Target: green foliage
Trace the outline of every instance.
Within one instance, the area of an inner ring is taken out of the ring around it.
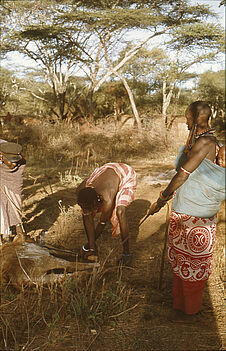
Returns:
[[[150,50],[146,47],[142,47],[139,51],[130,61],[125,64],[121,70],[128,79],[132,80],[139,82],[143,81],[154,82],[157,76],[156,71],[159,75],[164,69],[164,68],[168,62],[168,57],[166,53],[162,49],[156,48]],[[131,47],[132,43],[129,43],[125,49],[121,51],[119,61]]]
[[[175,43],[174,48],[179,48],[182,44],[185,49],[189,49],[193,47],[203,46],[208,48],[215,49],[223,51],[224,43],[224,33],[219,25],[208,23],[208,27],[205,23],[196,23],[194,24],[187,24],[179,27],[174,30],[174,39],[171,41]]]
[[[48,106],[51,100],[47,101],[49,88],[45,83],[35,81],[31,78],[24,78],[20,79],[16,77],[11,73],[8,73],[5,78],[1,85],[1,91],[0,95],[6,94],[6,98],[2,100],[3,104],[3,108],[5,112],[9,111],[12,115],[17,115],[17,117],[24,116],[34,117],[47,115]]]
[[[116,113],[127,113],[129,105],[129,101],[128,96],[122,82],[118,81],[112,81],[114,80],[104,84],[99,90],[99,91],[94,94],[93,100],[95,108],[94,116],[96,120],[107,116]]]
[[[225,70],[221,70],[217,72],[208,71],[200,75],[200,77],[197,88],[197,94],[198,92],[200,98],[209,101],[214,107],[224,109],[225,99]]]
[[[129,82],[135,96],[136,103],[140,111],[151,110],[149,109],[157,110],[159,114],[162,112],[163,94],[163,81],[166,81],[166,89],[165,93],[168,94],[170,89],[174,84],[172,99],[171,97],[172,108],[170,105],[167,112],[170,114],[178,114],[178,105],[180,105],[180,99],[178,98],[179,84],[192,78],[196,77],[196,74],[186,72],[186,68],[190,65],[196,63],[196,59],[188,64],[183,57],[181,58],[179,54],[176,60],[172,61],[168,55],[161,49],[155,48],[149,51],[147,47],[140,49],[139,53],[132,58],[128,63],[123,66],[122,70]],[[122,52],[122,57],[125,52]]]
[[[1,109],[7,109],[6,103],[7,104],[12,98],[12,93],[13,77],[13,73],[8,70],[1,67],[0,70],[0,105]]]
[[[78,318],[83,326],[89,325],[91,327],[101,327],[112,316],[124,311],[127,307],[131,291],[121,279],[120,274],[117,281],[111,281],[110,277],[105,277],[101,270],[96,272],[94,271],[85,285],[78,281],[74,280],[66,280],[63,288],[65,292],[65,297],[66,313],[72,318]]]
[[[176,79],[185,80],[189,78],[185,72],[193,63],[213,59],[223,46],[224,40],[222,28],[207,22],[208,18],[215,15],[205,5],[190,6],[188,2],[161,0],[144,1],[138,0],[78,1],[68,0],[63,3],[55,0],[50,1],[44,0],[40,3],[33,1],[20,1],[20,7],[17,1],[5,1],[1,9],[3,14],[3,53],[18,51],[36,62],[41,68],[40,77],[45,79],[46,85],[37,95],[38,84],[28,87],[26,82],[22,88],[24,101],[32,100],[33,109],[41,114],[52,114],[58,119],[64,119],[90,116],[96,118],[100,115],[113,113],[114,109],[113,105],[118,98],[116,95],[103,97],[103,90],[97,95],[92,94],[106,81],[110,64],[116,65],[124,61],[122,73],[128,79],[135,95],[135,100],[140,106],[150,100],[146,96],[148,92],[158,90],[161,83],[162,76],[167,74],[169,85]],[[135,41],[127,45],[126,35],[135,29],[149,36],[148,41],[167,34],[167,41],[170,48],[182,50],[188,52],[192,48],[199,49],[199,54],[187,56],[186,65],[178,61],[174,66],[169,63],[166,53],[158,49],[149,51],[138,46],[130,57],[131,50],[136,47]],[[72,76],[74,69],[85,72],[86,78],[79,82]],[[137,53],[135,61],[130,59]],[[124,90],[121,97],[124,99]]]
[[[209,102],[212,107],[214,118],[213,123],[219,131],[225,130],[225,70],[221,70],[217,72],[208,71],[200,75],[200,77],[197,88],[197,94],[199,99],[205,100]]]

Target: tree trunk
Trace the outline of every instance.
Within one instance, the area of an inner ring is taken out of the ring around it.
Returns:
[[[87,106],[86,111],[87,109],[87,116],[88,120],[92,123],[94,122],[94,116],[93,99],[93,90],[89,90],[89,91],[86,98]]]
[[[142,127],[140,118],[136,106],[133,96],[132,92],[126,80],[123,76],[119,74],[117,70],[119,69],[118,64],[117,68],[114,68],[111,63],[107,54],[107,51],[105,43],[102,39],[101,42],[105,51],[105,57],[107,62],[109,66],[109,72],[111,76],[112,72],[114,74],[122,81],[126,90],[128,94],[131,105],[135,119],[136,122],[138,127],[139,132],[142,132]],[[95,92],[95,89],[94,90]]]
[[[165,30],[159,32],[157,32],[149,36],[140,43],[134,47],[126,53],[124,58],[113,68],[113,71],[111,70],[108,71],[99,82],[95,85],[94,89],[94,93],[99,90],[99,89],[104,82],[112,75],[112,74],[114,70],[114,73],[124,66],[124,64],[130,60],[134,55],[136,55],[140,48],[141,48],[151,39],[165,32]],[[104,44],[101,39],[101,41],[105,49],[105,54],[106,52],[106,48]],[[108,58],[107,61],[108,63]]]
[[[167,95],[167,82],[165,78],[163,81],[163,95],[162,110],[162,114],[166,129],[168,127],[167,110],[170,104],[174,89],[176,82],[172,83],[174,84],[170,86],[170,89]]]
[[[49,85],[52,87],[54,96],[56,101],[56,105],[58,112],[59,118],[64,121],[67,117],[68,113],[69,110],[66,111],[66,95],[68,76],[68,72],[66,72],[64,76],[61,72],[56,73],[52,67],[48,67],[49,75],[49,81],[50,79]]]
[[[121,76],[118,77],[121,79],[128,94],[131,105],[135,119],[136,123],[137,123],[138,129],[141,133],[142,130],[142,126],[138,111],[136,107],[136,105],[133,96],[132,92],[125,78]]]

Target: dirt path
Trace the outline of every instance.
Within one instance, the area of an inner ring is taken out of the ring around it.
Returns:
[[[132,267],[123,269],[122,278],[132,290],[131,299],[131,310],[121,316],[117,324],[110,324],[102,329],[88,350],[103,351],[107,350],[118,351],[172,351],[177,350],[181,351],[218,350],[226,349],[225,331],[224,288],[223,282],[225,278],[224,273],[225,216],[223,206],[219,216],[217,238],[212,274],[205,289],[202,310],[193,323],[172,321],[172,304],[171,295],[172,275],[166,257],[161,291],[159,289],[160,269],[164,240],[166,216],[166,207],[154,216],[149,218],[139,227],[139,223],[145,214],[151,202],[156,200],[160,192],[166,185],[161,183],[150,184],[150,175],[154,172],[169,172],[173,167],[171,162],[164,164],[156,164],[135,162],[131,164],[137,172],[138,182],[135,200],[128,210],[131,239],[131,250],[133,254]],[[74,205],[74,189],[52,186],[53,193],[46,184],[47,194],[41,185],[25,182],[25,195],[24,206],[28,219],[27,230],[29,234],[34,235],[41,229],[49,230],[50,234],[46,237],[52,244],[62,244],[68,248],[79,248],[85,239],[79,207]],[[108,257],[108,263],[114,266],[121,253],[121,247],[120,238],[111,239],[111,226],[108,226],[98,242],[101,261]]]

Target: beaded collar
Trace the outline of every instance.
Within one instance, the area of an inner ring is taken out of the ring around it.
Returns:
[[[214,128],[210,128],[206,129],[198,133],[196,133],[195,137],[196,139],[200,137],[201,136],[208,136],[209,134],[212,135],[214,134],[215,130]]]

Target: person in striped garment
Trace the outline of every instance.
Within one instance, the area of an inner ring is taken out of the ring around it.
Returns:
[[[77,189],[77,202],[80,207],[81,206],[84,226],[88,241],[88,243],[82,247],[82,257],[86,259],[90,260],[97,255],[96,246],[96,241],[102,232],[107,222],[110,221],[112,225],[112,238],[120,234],[121,236],[123,249],[121,261],[124,264],[129,264],[131,258],[129,246],[129,231],[126,213],[126,208],[134,199],[136,184],[136,173],[129,165],[122,163],[107,163],[102,166],[94,170],[90,177],[82,182]],[[94,218],[97,212],[101,212],[100,219],[96,227],[94,223]]]
[[[208,121],[211,114],[211,110],[208,104],[203,101],[197,101],[188,106],[185,113],[188,129],[190,132],[186,145],[181,149],[175,163],[177,172],[170,182],[166,189],[161,192],[159,198],[148,210],[148,214],[152,215],[160,210],[173,195],[172,211],[170,217],[168,245],[168,259],[171,265],[173,272],[173,309],[181,311],[185,315],[194,315],[200,311],[202,303],[202,296],[206,281],[211,273],[212,265],[212,258],[215,245],[217,214],[220,209],[221,202],[225,199],[225,170],[219,156],[219,150],[223,151],[222,146],[214,135],[214,130],[210,128]]]
[[[22,197],[21,197],[23,182],[23,176],[24,168],[26,163],[25,158],[21,155],[22,145],[15,143],[5,141],[7,140],[0,139],[0,244],[18,239],[20,238],[20,240],[24,238],[24,232],[22,222]]]

